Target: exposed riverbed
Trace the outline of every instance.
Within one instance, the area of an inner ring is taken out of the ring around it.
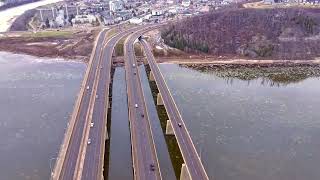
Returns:
[[[0,52],[0,134],[0,169],[1,179],[16,180],[25,179],[40,180],[49,179],[50,175],[50,170],[53,166],[62,141],[69,117],[73,109],[73,105],[81,83],[86,66],[84,63],[65,61],[59,59],[37,58],[37,57]]]

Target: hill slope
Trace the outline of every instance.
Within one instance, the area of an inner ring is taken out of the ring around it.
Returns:
[[[189,52],[202,52],[214,55],[228,55],[247,56],[252,58],[297,59],[311,59],[320,55],[320,9],[232,9],[214,12],[204,15],[193,17],[171,25],[163,30],[161,35],[167,45]]]

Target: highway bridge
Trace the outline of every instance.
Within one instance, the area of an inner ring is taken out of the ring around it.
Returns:
[[[142,89],[141,82],[133,47],[135,41],[145,32],[158,27],[158,25],[138,26],[116,33],[107,39],[108,30],[102,30],[98,35],[80,91],[61,146],[54,170],[51,175],[51,179],[56,180],[68,180],[73,179],[98,180],[103,179],[103,169],[104,161],[105,141],[108,137],[107,130],[107,116],[109,104],[109,87],[111,80],[112,57],[115,46],[121,39],[127,36],[124,46],[124,53],[126,76],[128,105],[131,137],[134,179],[145,180],[161,179],[161,169],[159,165],[148,113]],[[169,116],[173,131],[176,137],[186,165],[183,168],[183,173],[187,175],[185,179],[208,179],[202,164],[183,121],[159,70],[154,61],[152,54],[145,41],[142,41],[151,68],[155,78]],[[181,123],[182,127],[177,125]]]
[[[96,77],[97,69],[98,65],[100,62],[100,56],[105,39],[107,31],[103,30],[99,35],[96,41],[94,49],[92,54],[90,60],[81,88],[77,101],[75,104],[74,110],[73,112],[65,134],[64,140],[61,146],[54,170],[52,173],[52,179],[73,179],[79,155],[79,150],[83,143],[85,127],[88,123],[87,118],[88,120],[89,112],[90,100],[93,95],[93,84]]]
[[[174,100],[165,81],[163,76],[158,66],[155,61],[154,57],[150,48],[145,39],[141,39],[141,43],[143,46],[145,54],[151,70],[151,74],[152,78],[150,78],[155,80],[160,93],[158,96],[158,104],[164,104],[167,113],[169,118],[167,122],[167,128],[166,133],[170,134],[174,134],[176,138],[182,155],[185,163],[182,168],[181,173],[181,179],[205,180],[209,179],[198,154],[191,138],[180,113]]]
[[[129,116],[131,136],[132,152],[134,175],[134,179],[149,180],[154,180],[161,179],[160,171],[153,138],[150,125],[149,117],[147,113],[145,100],[141,84],[141,81],[138,69],[137,68],[138,64],[135,58],[134,47],[134,42],[140,35],[136,33],[131,35],[126,39],[124,47],[125,65],[126,74],[127,90],[128,98]]]

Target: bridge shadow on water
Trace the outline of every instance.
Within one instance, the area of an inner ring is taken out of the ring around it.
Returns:
[[[169,153],[177,179],[181,178],[180,177],[181,167],[184,162],[183,158],[182,156],[175,136],[169,135],[165,135],[165,139],[168,147]],[[149,79],[149,84],[151,89],[153,98],[155,105],[157,108],[157,112],[159,117],[162,130],[163,133],[165,134],[167,121],[169,118],[167,114],[166,110],[164,106],[158,106],[156,102],[157,102],[157,95],[159,92],[155,81],[150,81]],[[150,65],[145,65],[145,69],[147,74],[149,75],[151,70],[149,66]]]

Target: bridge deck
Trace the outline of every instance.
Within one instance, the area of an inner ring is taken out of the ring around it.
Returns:
[[[207,180],[209,179],[194,145],[182,118],[178,109],[167,86],[162,74],[159,68],[156,63],[153,55],[148,44],[145,40],[141,40],[145,53],[147,60],[149,64],[157,85],[160,93],[169,118],[171,120],[173,129],[175,135],[181,152],[189,173],[191,177],[191,179],[196,180]],[[183,125],[179,127],[178,123],[180,123]]]
[[[144,96],[141,84],[139,72],[137,68],[137,62],[135,58],[133,44],[139,35],[133,34],[126,39],[124,47],[125,64],[126,74],[127,89],[128,99],[129,115],[131,135],[132,151],[134,174],[134,179],[145,180],[152,180],[161,179],[158,162],[150,125],[148,114],[146,109],[146,105],[144,100]]]
[[[99,67],[100,71],[96,94],[98,97],[95,101],[93,109],[92,118],[92,122],[94,122],[94,127],[90,129],[89,137],[91,140],[91,145],[86,149],[85,156],[84,165],[82,171],[82,179],[94,180],[102,177],[103,170],[104,154],[105,140],[107,117],[107,110],[109,106],[109,87],[111,80],[112,55],[115,46],[123,37],[127,36],[130,32],[137,28],[133,28],[116,34],[105,44],[103,52],[101,57],[102,61]]]
[[[135,27],[118,33],[111,38],[105,46],[106,35],[107,31],[103,29],[96,41],[94,50],[91,56],[88,68],[86,72],[78,98],[63,142],[61,146],[59,154],[51,179],[55,180],[60,179],[88,179],[92,180],[101,178],[103,170],[104,149],[106,125],[106,119],[109,96],[109,90],[112,52],[116,43],[123,37],[127,35],[131,32],[143,28],[141,27]],[[88,139],[92,137],[92,143],[87,150],[87,146]],[[94,123],[94,130],[90,131],[90,125],[91,119]],[[100,98],[96,98],[97,94]]]
[[[99,62],[99,55],[101,52],[101,48],[106,34],[106,30],[103,30],[100,34],[96,42],[94,51],[89,65],[85,76],[82,85],[71,119],[70,123],[66,132],[64,141],[60,150],[58,159],[56,163],[55,170],[52,175],[52,179],[73,179],[77,160],[79,152],[79,148],[81,144],[84,131],[84,127],[86,123],[90,101],[93,92],[92,88],[96,73],[96,68]],[[86,89],[87,86],[90,89]]]

